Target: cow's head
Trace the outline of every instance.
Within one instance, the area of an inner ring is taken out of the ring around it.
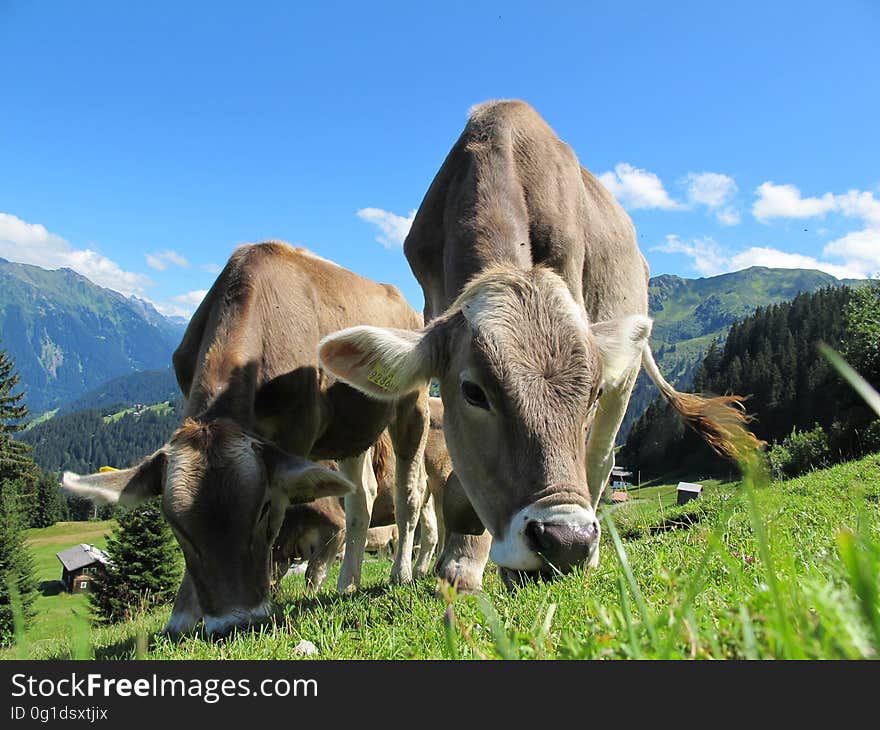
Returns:
[[[604,387],[619,385],[640,360],[652,323],[641,315],[591,325],[559,276],[540,266],[530,271],[501,268],[490,270],[473,280],[449,310],[419,333],[368,327],[349,328],[326,337],[319,346],[319,358],[330,372],[375,398],[393,398],[438,378],[444,407],[444,433],[456,473],[467,498],[493,538],[491,557],[500,567],[516,571],[565,571],[576,565],[587,564],[597,555],[599,531],[586,474],[586,439]]]
[[[290,503],[310,501],[318,497],[351,493],[353,486],[339,474],[313,462],[287,454],[245,432],[233,420],[219,419],[204,422],[187,419],[165,446],[130,469],[80,476],[67,471],[63,477],[64,488],[94,501],[132,506],[161,493],[162,509],[184,553],[187,572],[195,589],[198,607],[175,605],[175,612],[186,612],[186,616],[171,615],[169,628],[191,625],[204,616],[206,633],[222,635],[235,628],[262,621],[269,616],[268,593],[271,546]]]

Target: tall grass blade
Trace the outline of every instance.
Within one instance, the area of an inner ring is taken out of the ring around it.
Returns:
[[[644,624],[648,632],[654,650],[659,654],[661,649],[660,642],[652,614],[648,610],[646,603],[633,574],[622,542],[612,519],[608,516],[604,520],[626,579],[637,605]]]
[[[856,596],[862,614],[873,635],[875,646],[880,648],[880,601],[878,597],[878,567],[876,556],[870,556],[867,546],[867,534],[858,535],[849,529],[843,529],[838,535],[837,542],[840,555],[848,574],[848,580]]]
[[[480,610],[486,620],[492,635],[495,648],[499,655],[504,659],[518,659],[519,657],[517,650],[511,641],[494,607],[484,595],[478,595],[477,602]]]
[[[831,347],[824,343],[818,343],[819,350],[841,375],[861,396],[880,417],[880,394]]]

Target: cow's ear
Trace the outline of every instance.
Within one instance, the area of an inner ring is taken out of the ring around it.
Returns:
[[[269,477],[270,489],[283,491],[292,503],[310,502],[322,497],[343,496],[353,493],[356,487],[340,473],[317,463],[301,457],[287,454],[272,446],[266,445],[261,449]]]
[[[62,487],[73,494],[88,499],[97,504],[119,504],[124,506],[133,507],[161,493],[163,488],[166,457],[165,451],[161,449],[131,468],[122,470],[104,469],[97,473],[89,475],[81,475],[71,472],[64,472],[62,479]]]
[[[604,379],[606,384],[613,388],[618,386],[629,371],[640,363],[643,350],[647,346],[652,327],[652,319],[642,315],[633,315],[617,319],[591,324],[590,329],[602,356]]]
[[[319,342],[318,355],[322,366],[337,378],[374,398],[392,400],[425,387],[433,373],[427,340],[431,335],[430,328],[422,332],[367,326],[359,326],[332,333]]]
[[[450,531],[461,534],[479,535],[483,533],[485,528],[475,511],[454,471],[449,474],[443,492],[443,513],[445,528]]]

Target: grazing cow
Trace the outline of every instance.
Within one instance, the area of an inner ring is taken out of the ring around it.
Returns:
[[[276,580],[284,575],[292,561],[307,561],[305,575],[308,589],[319,590],[329,567],[344,545],[345,515],[342,502],[336,498],[326,497],[307,504],[297,504],[288,508],[273,548],[273,562]],[[416,577],[428,575],[431,560],[439,541],[443,491],[451,466],[442,431],[442,403],[439,398],[430,398],[430,429],[425,449],[425,467],[428,489],[421,509],[419,526],[421,530],[419,553],[413,572]],[[371,462],[378,487],[365,547],[366,551],[383,552],[398,539],[393,500],[395,472],[391,440],[386,430],[371,449]],[[336,469],[335,462],[324,462],[329,468]]]
[[[321,338],[334,331],[363,322],[404,332],[421,326],[421,319],[395,287],[370,281],[309,252],[274,241],[237,248],[193,317],[173,358],[178,383],[186,397],[185,421],[165,446],[132,469],[83,477],[66,472],[65,487],[89,498],[132,504],[161,493],[163,510],[183,550],[187,568],[166,630],[171,632],[190,631],[203,616],[208,634],[219,634],[267,618],[270,550],[289,504],[345,494],[346,549],[337,589],[346,591],[357,586],[376,485],[366,452],[387,426],[394,445],[397,480],[394,492],[400,539],[391,577],[394,582],[410,582],[413,535],[423,499],[423,452],[428,430],[427,391],[409,393],[385,403],[367,397],[320,370],[316,350]],[[338,459],[340,474],[309,459]]]
[[[273,579],[277,582],[284,576],[292,563],[306,561],[305,579],[307,587],[311,590],[317,591],[325,580],[329,567],[344,549],[345,533],[345,512],[340,499],[335,497],[323,497],[308,503],[291,505],[286,510],[283,521],[272,547],[272,557]]]
[[[491,558],[505,570],[547,574],[597,562],[600,531],[595,511],[613,464],[613,445],[641,365],[668,401],[719,453],[736,457],[758,443],[745,426],[748,420],[739,397],[706,398],[677,392],[660,374],[649,347],[648,270],[630,218],[597,179],[580,165],[574,153],[526,102],[497,100],[476,107],[425,196],[405,242],[405,254],[424,293],[426,327],[419,333],[360,326],[323,339],[320,358],[327,369],[375,398],[395,398],[437,377],[445,410],[444,431],[455,470],[445,499],[460,488],[491,536]],[[450,534],[437,573],[467,589],[479,588],[489,539]],[[453,524],[446,508],[447,529],[479,532],[467,510],[459,511],[466,524]],[[381,383],[370,374],[382,372]]]

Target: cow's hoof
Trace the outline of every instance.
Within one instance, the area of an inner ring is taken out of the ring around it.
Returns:
[[[413,576],[410,574],[399,573],[401,574],[392,574],[390,578],[390,583],[393,585],[407,585],[413,583]]]
[[[451,585],[459,595],[482,593],[482,573],[474,570],[473,566],[460,564],[455,562],[452,562],[435,571],[437,576]]]

